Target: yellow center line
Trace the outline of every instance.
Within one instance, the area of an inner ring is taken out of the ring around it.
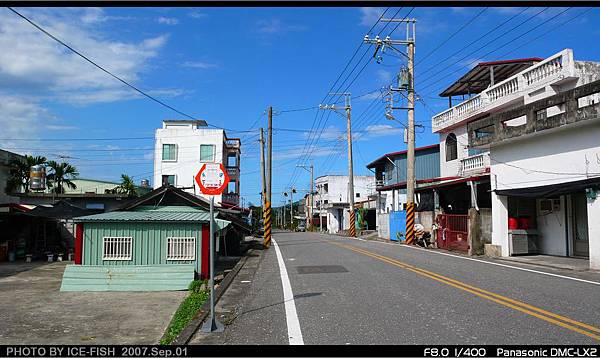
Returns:
[[[589,325],[545,310],[495,293],[484,290],[430,271],[425,270],[382,255],[377,254],[364,249],[354,247],[350,245],[330,242],[330,243],[385,262],[440,282],[502,305],[570,330],[587,336],[600,341],[600,335],[593,333],[594,332],[600,332],[600,328]],[[587,331],[581,328],[589,329],[591,332]]]

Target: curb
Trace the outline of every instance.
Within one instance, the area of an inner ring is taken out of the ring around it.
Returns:
[[[197,331],[200,327],[210,312],[210,300],[207,300],[199,310],[200,314],[193,318],[188,324],[171,343],[171,345],[186,345]],[[234,267],[231,272],[229,272],[215,291],[215,307],[221,297],[230,285],[241,269],[244,265],[250,255],[257,250],[249,248],[240,260]]]

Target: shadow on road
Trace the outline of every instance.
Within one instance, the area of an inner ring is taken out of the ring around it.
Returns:
[[[283,301],[264,306],[256,308],[241,312],[239,316],[244,315],[253,312],[262,310],[271,307],[283,304],[288,301],[291,301],[289,300],[285,300]],[[309,292],[311,293],[306,293],[294,295],[294,299],[305,298],[307,298],[319,296],[323,294],[323,292]]]

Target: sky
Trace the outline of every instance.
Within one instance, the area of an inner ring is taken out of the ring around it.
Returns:
[[[354,175],[370,175],[365,165],[386,153],[405,149],[401,122],[406,123],[406,111],[394,111],[397,122],[386,119],[380,88],[390,85],[405,61],[400,53],[387,49],[378,61],[373,58],[374,48],[361,43],[372,25],[371,38],[378,34],[402,40],[406,29],[377,21],[380,15],[416,18],[415,87],[419,99],[415,111],[417,147],[440,142],[437,134],[431,133],[431,116],[448,108],[448,101],[438,94],[479,62],[531,57],[546,57],[571,47],[576,60],[600,61],[600,53],[596,45],[600,30],[600,8],[464,8],[362,8],[358,7],[284,8],[21,8],[16,10],[109,71],[183,113],[205,120],[211,125],[226,128],[228,137],[242,137],[241,192],[246,205],[260,203],[260,191],[258,127],[266,127],[266,108],[273,105],[273,206],[279,205],[291,185],[303,195],[309,189],[310,174],[296,165],[313,163],[316,177],[328,174],[347,174],[346,119],[338,112],[317,109],[319,105],[340,101],[341,95],[326,96],[331,88],[352,93]],[[4,7],[0,11],[0,148],[23,154],[45,155],[49,159],[67,161],[76,166],[82,178],[118,181],[122,173],[134,176],[134,180],[152,179],[154,132],[165,119],[186,119],[182,115],[147,99],[59,44]]]

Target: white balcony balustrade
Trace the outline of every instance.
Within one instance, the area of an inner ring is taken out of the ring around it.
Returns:
[[[460,124],[475,115],[491,111],[507,103],[514,101],[539,88],[541,88],[550,83],[557,82],[567,77],[575,77],[575,68],[573,58],[573,54],[570,49],[566,49],[555,55],[530,67],[487,89],[481,93],[432,117],[432,131],[435,133],[452,126]]]
[[[475,155],[465,158],[460,161],[459,176],[466,176],[478,173],[482,173],[486,171],[486,168],[490,168],[490,157],[489,152]]]

